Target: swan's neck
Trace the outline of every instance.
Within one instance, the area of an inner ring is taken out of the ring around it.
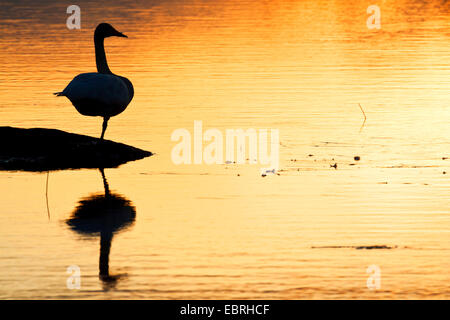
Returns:
[[[104,37],[94,36],[95,49],[96,63],[98,73],[108,74],[112,74],[108,66],[104,47]]]

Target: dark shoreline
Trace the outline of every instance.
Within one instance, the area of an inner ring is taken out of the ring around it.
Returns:
[[[55,129],[35,128],[28,129],[11,127],[0,127],[0,170],[21,171],[45,171],[71,169],[94,168],[114,168],[130,161],[138,160],[153,155],[153,153],[124,144],[83,135],[75,134]]]

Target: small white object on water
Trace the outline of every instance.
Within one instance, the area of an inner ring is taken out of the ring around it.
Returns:
[[[261,172],[261,176],[264,177],[268,175],[269,174],[276,174],[276,170],[274,169],[262,169]]]

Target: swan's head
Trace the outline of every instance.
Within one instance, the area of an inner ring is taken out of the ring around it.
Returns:
[[[127,37],[127,36],[113,28],[110,24],[106,23],[100,23],[97,27],[94,34],[95,37],[104,38],[110,37],[112,36],[123,37]]]

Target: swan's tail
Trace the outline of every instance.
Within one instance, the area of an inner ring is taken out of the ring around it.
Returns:
[[[62,92],[57,92],[52,94],[55,94],[53,95],[60,96],[64,96],[66,95]]]

